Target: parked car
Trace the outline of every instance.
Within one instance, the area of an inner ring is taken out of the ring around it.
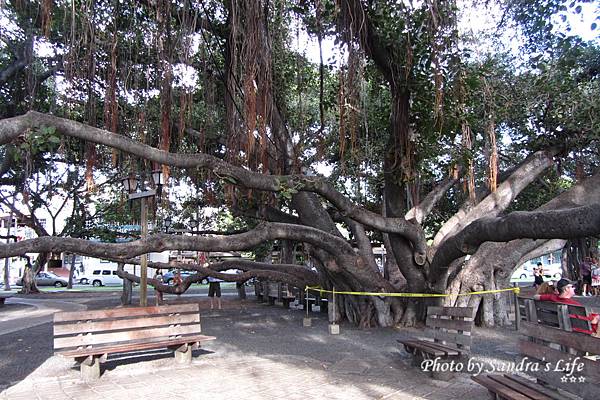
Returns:
[[[85,276],[79,279],[80,284],[91,284],[96,287],[103,286],[122,285],[123,281],[117,274],[117,271],[112,269],[96,269],[98,270],[93,270],[91,275]]]
[[[69,283],[63,278],[58,276],[51,272],[39,272],[35,277],[36,285],[41,286],[45,286],[66,287]],[[20,278],[16,281],[16,285],[22,286],[22,278]]]

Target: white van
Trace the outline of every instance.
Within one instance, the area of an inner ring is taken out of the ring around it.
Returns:
[[[104,286],[123,285],[123,280],[117,275],[117,271],[115,267],[115,269],[96,269],[91,272],[91,274],[85,276],[80,279],[80,284],[91,284],[94,286]]]
[[[84,272],[80,274],[79,283],[82,284],[91,284],[95,286],[101,286],[122,285],[123,281],[117,274],[117,270],[118,266],[116,262],[109,261],[91,257],[83,257],[82,264],[82,268]]]

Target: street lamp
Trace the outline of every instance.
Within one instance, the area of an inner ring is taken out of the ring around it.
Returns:
[[[138,179],[132,173],[122,179],[122,183],[125,190],[128,194],[128,199],[131,201],[135,199],[141,199],[141,216],[140,220],[141,230],[141,238],[144,239],[147,237],[148,229],[148,223],[147,216],[148,212],[147,207],[147,198],[157,196],[159,200],[161,195],[162,185],[164,184],[162,172],[161,170],[154,170],[152,173],[152,177],[156,187],[156,190],[152,189],[136,192],[138,185]],[[140,274],[140,306],[147,306],[147,267],[148,261],[147,254],[142,254],[140,260],[140,265],[141,269]]]

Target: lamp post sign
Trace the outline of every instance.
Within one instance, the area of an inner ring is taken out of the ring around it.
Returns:
[[[140,212],[141,238],[144,239],[147,237],[148,229],[148,211],[147,198],[156,196],[159,200],[163,183],[163,176],[161,170],[156,170],[152,172],[152,177],[156,186],[156,190],[152,189],[140,192],[136,192],[138,185],[138,180],[135,176],[130,175],[122,179],[123,185],[128,194],[128,199],[131,201],[135,199],[140,199],[141,203]],[[147,280],[148,274],[147,272],[148,258],[147,254],[142,254],[140,258],[140,306],[144,307],[147,306]]]

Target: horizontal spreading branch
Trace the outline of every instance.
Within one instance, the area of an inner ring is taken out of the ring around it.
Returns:
[[[100,243],[77,238],[41,237],[8,244],[0,244],[0,258],[19,256],[28,253],[51,252],[64,252],[75,253],[105,259],[119,260],[124,262],[128,259],[144,254],[169,250],[226,251],[238,251],[250,249],[268,240],[285,239],[309,243],[330,253],[335,257],[353,255],[353,249],[345,240],[336,236],[310,227],[275,223],[263,223],[252,230],[241,234],[224,236],[182,236],[163,234],[152,235],[140,240],[124,243]]]
[[[431,270],[447,268],[450,262],[466,254],[473,254],[481,244],[488,241],[495,242],[507,242],[511,240],[528,238],[543,239],[569,239],[587,236],[597,236],[600,232],[600,203],[585,206],[556,210],[533,211],[529,212],[517,211],[502,217],[494,217],[482,218],[473,222],[459,233],[443,243],[431,264]]]
[[[253,270],[239,274],[210,273],[210,275],[227,282],[237,282],[241,283],[253,278],[263,279],[271,281],[288,283],[299,288],[303,288],[314,283],[316,281],[303,281],[291,275],[275,271]],[[174,294],[178,294],[185,293],[191,284],[200,282],[209,275],[202,273],[194,274],[182,279],[181,285],[170,285],[166,284],[160,280],[153,278],[148,278],[147,283],[156,289],[162,292]],[[132,274],[121,269],[116,272],[120,278],[129,280],[133,282],[140,283],[141,279],[136,275]]]
[[[386,218],[357,206],[339,192],[326,180],[319,177],[299,175],[285,175],[275,176],[256,173],[243,168],[234,166],[218,158],[203,153],[191,154],[172,153],[154,148],[121,135],[74,121],[37,112],[31,111],[24,115],[0,120],[0,145],[8,144],[34,128],[53,127],[64,135],[107,146],[129,153],[160,164],[187,169],[203,168],[211,170],[218,176],[236,185],[270,192],[291,191],[310,191],[320,195],[332,203],[342,214],[376,230],[401,235],[413,244],[416,263],[421,264],[425,263],[426,244],[423,232],[419,226],[400,218]]]
[[[307,284],[316,284],[318,281],[318,274],[307,267],[303,265],[291,264],[277,264],[260,262],[245,260],[228,260],[212,263],[207,266],[194,263],[179,263],[173,262],[169,263],[155,262],[148,262],[148,267],[156,270],[163,269],[167,270],[175,268],[197,272],[199,280],[209,277],[221,279],[225,281],[238,282],[243,282],[254,276],[246,275],[241,275],[223,274],[219,272],[234,269],[253,273],[258,270],[265,272],[275,272],[289,275],[295,279],[304,281]],[[140,265],[139,259],[128,259],[123,263],[134,265]],[[111,261],[122,263],[124,261],[112,259]]]

